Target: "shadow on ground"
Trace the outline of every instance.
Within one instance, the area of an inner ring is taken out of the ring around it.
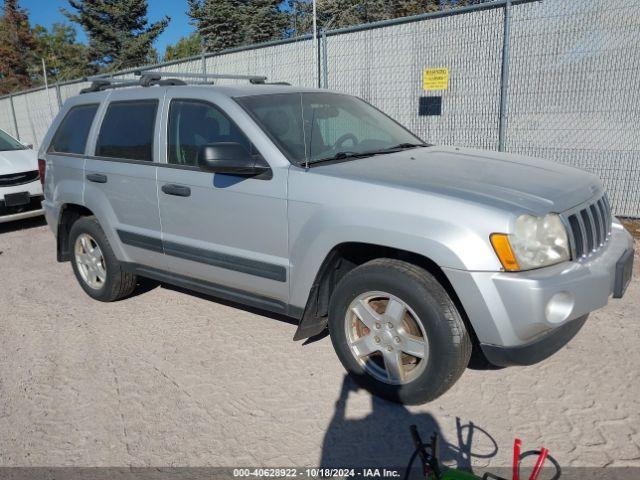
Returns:
[[[23,220],[19,220],[5,223],[0,223],[0,235],[6,233],[33,228],[45,226],[46,222],[45,217],[41,216]]]
[[[363,418],[348,419],[346,415],[350,393],[357,391],[359,387],[349,376],[345,376],[340,395],[336,403],[335,411],[324,438],[320,462],[320,466],[326,468],[366,467],[377,468],[401,468],[406,467],[414,450],[409,428],[412,423],[416,425],[424,442],[428,442],[432,434],[438,434],[440,442],[439,455],[441,462],[470,472],[473,458],[486,459],[496,456],[498,449],[495,440],[483,429],[471,422],[463,424],[461,419],[456,418],[456,439],[447,438],[436,419],[430,413],[413,413],[402,405],[390,402],[371,396],[372,407],[371,412]],[[413,468],[418,468],[417,461]]]
[[[159,285],[166,289],[185,294],[223,305],[257,315],[280,321],[288,324],[297,326],[298,320],[284,315],[253,307],[232,301],[206,294],[165,283],[155,282],[155,286]],[[149,284],[149,287],[153,288],[154,282],[153,280],[148,280]],[[134,292],[134,296],[138,293]]]

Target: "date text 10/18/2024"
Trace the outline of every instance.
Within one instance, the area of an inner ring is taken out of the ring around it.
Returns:
[[[394,478],[398,478],[402,475],[397,469],[374,468],[275,468],[239,468],[233,470],[233,477],[267,477],[282,478],[286,477],[293,478]]]

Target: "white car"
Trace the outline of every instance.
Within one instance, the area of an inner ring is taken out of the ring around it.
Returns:
[[[23,219],[43,215],[41,204],[43,198],[41,178],[38,165],[37,152],[30,146],[25,145],[2,130],[0,130],[0,223]]]

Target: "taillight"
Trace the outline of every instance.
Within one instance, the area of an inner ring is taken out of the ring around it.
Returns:
[[[38,167],[40,183],[41,183],[44,188],[45,175],[46,171],[46,160],[42,159],[38,159]]]

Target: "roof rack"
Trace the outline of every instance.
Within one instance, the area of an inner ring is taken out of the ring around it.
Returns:
[[[148,75],[156,77],[160,79],[166,76],[197,79],[205,80],[231,79],[234,80],[247,80],[253,84],[266,84],[267,76],[247,75],[224,74],[181,72],[168,72],[146,71],[136,71],[134,74],[143,76]]]
[[[182,72],[163,72],[138,70],[133,73],[141,78],[138,80],[111,78],[105,75],[99,75],[85,78],[85,80],[92,82],[91,86],[81,90],[80,94],[102,91],[108,89],[120,88],[137,86],[148,87],[155,85],[165,86],[180,85],[187,85],[188,83],[183,80],[176,78],[164,78],[168,76],[175,77],[181,77],[189,79],[199,79],[203,82],[188,82],[191,84],[212,84],[208,80],[228,79],[239,80],[247,80],[253,84],[266,84],[267,77],[263,76],[249,75],[217,74]]]
[[[154,85],[186,85],[186,83],[178,79],[163,79],[159,76],[155,75],[149,75],[145,73],[141,75],[139,80],[109,78],[104,76],[98,76],[88,77],[84,80],[92,82],[91,86],[81,90],[80,94],[103,91],[109,89],[139,86],[148,87]]]

